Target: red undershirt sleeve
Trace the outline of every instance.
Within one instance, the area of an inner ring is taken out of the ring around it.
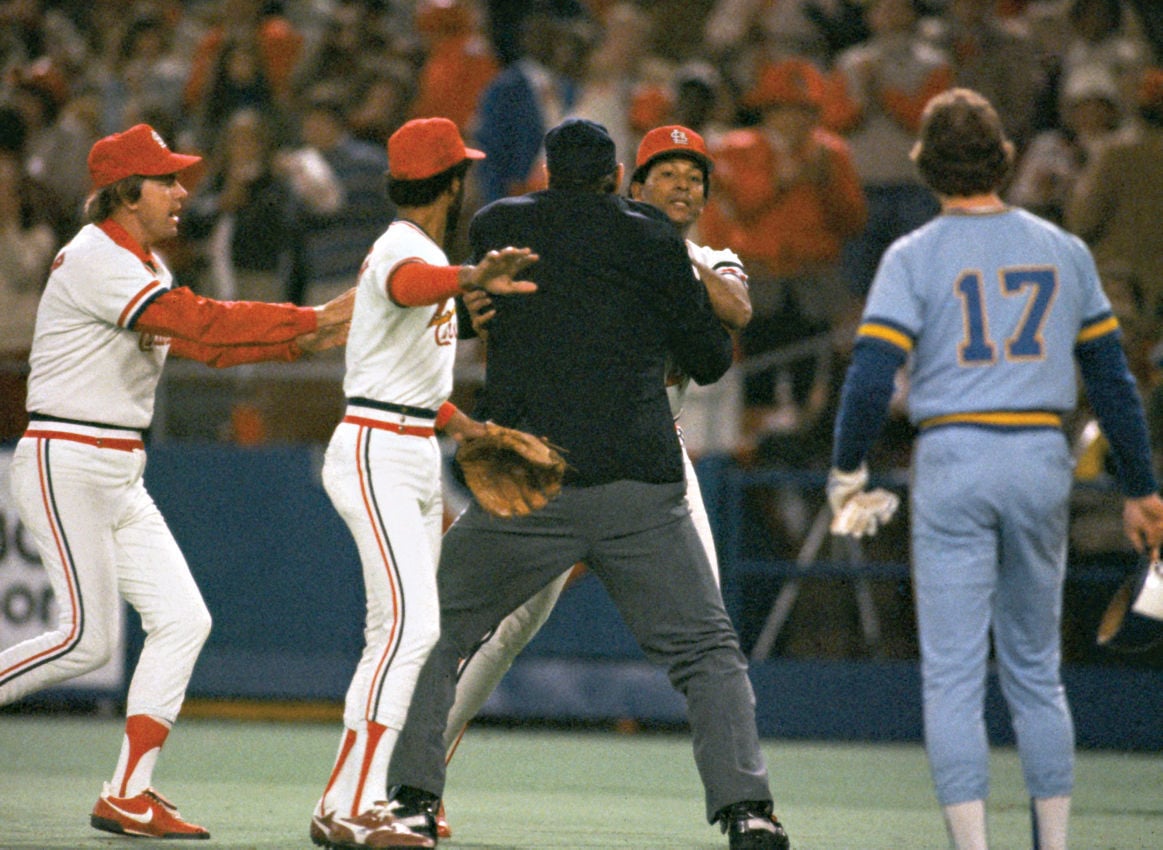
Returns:
[[[302,354],[295,340],[263,345],[243,345],[221,346],[210,345],[175,337],[170,337],[170,355],[197,361],[215,368],[223,368],[250,363],[277,361],[282,362],[290,362],[298,359]]]
[[[220,301],[199,296],[187,288],[180,287],[161,294],[143,310],[132,328],[137,331],[186,340],[210,346],[261,346],[289,342],[299,335],[317,330],[317,320],[314,308],[293,305],[248,301]]]
[[[437,266],[419,261],[411,261],[397,266],[388,279],[388,295],[393,302],[405,307],[416,307],[437,304],[460,293],[459,276],[461,266]]]

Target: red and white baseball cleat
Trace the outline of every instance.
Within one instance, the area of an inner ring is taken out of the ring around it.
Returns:
[[[312,817],[310,836],[315,845],[334,848],[435,848],[436,842],[432,837],[413,830],[401,822],[389,812],[386,803],[378,803],[371,808],[354,816],[340,816],[333,813],[317,814]]]
[[[435,817],[437,836],[441,839],[448,839],[452,837],[452,833],[450,825],[446,816],[445,809],[443,802],[441,800]]]
[[[113,795],[111,787],[106,783],[90,817],[91,826],[97,829],[118,834],[169,839],[210,839],[210,833],[202,827],[185,821],[174,805],[151,787],[132,797],[118,797]]]

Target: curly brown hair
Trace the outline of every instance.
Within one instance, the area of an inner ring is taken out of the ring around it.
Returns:
[[[931,98],[923,110],[919,135],[911,155],[923,181],[933,191],[943,196],[963,197],[994,192],[1003,185],[1010,173],[1014,158],[1014,146],[1006,136],[1000,118],[991,103],[978,92],[965,88],[950,88]]]

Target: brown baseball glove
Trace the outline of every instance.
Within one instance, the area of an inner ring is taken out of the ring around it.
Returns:
[[[497,517],[524,516],[543,507],[559,494],[567,465],[558,449],[544,439],[525,432],[488,422],[485,435],[465,440],[458,449],[456,459],[462,470],[466,483],[483,509]]]

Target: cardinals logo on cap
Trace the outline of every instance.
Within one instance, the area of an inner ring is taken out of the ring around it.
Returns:
[[[709,175],[712,167],[711,159],[704,140],[697,132],[681,125],[666,125],[647,132],[638,146],[634,168],[640,169],[646,166],[657,157],[669,154],[683,156],[693,159],[703,167],[705,173]],[[637,173],[631,179],[637,179]]]
[[[138,124],[123,132],[104,137],[96,142],[90,150],[87,162],[94,188],[101,189],[129,176],[134,175],[153,177],[175,174],[201,161],[201,156],[179,154],[172,152],[155,129],[146,124]]]

